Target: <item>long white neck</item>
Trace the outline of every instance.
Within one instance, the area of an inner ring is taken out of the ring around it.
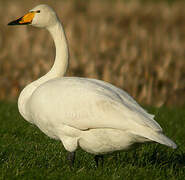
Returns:
[[[50,33],[52,36],[56,49],[56,54],[54,63],[50,71],[46,74],[37,80],[26,86],[21,93],[18,100],[18,107],[21,114],[25,119],[29,119],[27,118],[26,109],[26,104],[29,99],[29,98],[35,90],[37,88],[42,84],[51,79],[52,79],[64,76],[64,75],[66,72],[68,64],[68,57],[69,55],[68,50],[66,37],[62,26],[60,22],[58,20],[54,25],[47,28]]]
[[[67,42],[65,34],[62,26],[60,22],[59,21],[53,26],[51,26],[47,28],[51,35],[54,41],[54,42],[56,49],[56,54],[54,63],[50,71],[45,75],[33,83],[38,86],[47,81],[51,79],[64,76],[66,72],[68,64],[68,55],[69,57]]]

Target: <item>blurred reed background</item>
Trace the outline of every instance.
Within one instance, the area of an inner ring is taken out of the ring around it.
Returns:
[[[172,4],[165,1],[128,1],[120,0],[116,1],[108,0],[57,0],[53,1],[45,0],[44,2],[52,6],[57,12],[64,25],[69,44],[70,54],[70,64],[67,76],[78,76],[101,79],[109,82],[127,91],[139,102],[143,104],[158,106],[166,105],[171,106],[180,106],[185,104],[185,5],[185,1],[174,1]],[[44,30],[26,26],[8,27],[7,23],[21,16],[36,5],[44,1],[36,0],[25,1],[21,0],[14,1],[6,0],[7,1],[0,0],[0,100],[6,99],[15,100],[24,86],[47,72],[53,63],[55,51],[53,42],[48,32]]]

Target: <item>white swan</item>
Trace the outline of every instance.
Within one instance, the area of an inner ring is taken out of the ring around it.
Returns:
[[[136,143],[142,143],[152,141],[169,146],[169,147],[176,148],[176,144],[162,133],[162,129],[158,123],[154,120],[154,116],[148,113],[129,95],[124,91],[106,82],[94,79],[73,77],[63,77],[66,71],[68,63],[68,46],[63,28],[55,12],[47,5],[38,5],[27,14],[17,20],[10,22],[9,25],[19,25],[29,24],[38,27],[42,27],[47,29],[53,37],[56,48],[56,56],[54,64],[50,71],[44,76],[25,87],[21,93],[18,102],[18,107],[21,114],[27,121],[34,124],[49,137],[56,139],[61,140],[66,150],[72,154],[71,159],[73,163],[74,159],[74,153],[78,146],[90,153],[97,155],[103,154],[119,150],[126,150]]]

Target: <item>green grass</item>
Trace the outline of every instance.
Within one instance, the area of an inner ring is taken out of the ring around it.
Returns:
[[[23,120],[23,119],[19,114],[15,103],[0,102],[0,179],[12,180],[13,179],[50,179],[75,180],[82,179],[86,180],[105,179],[113,180],[122,179],[139,179],[155,180],[158,179],[168,179],[180,180],[185,179],[185,117],[185,109],[181,108],[172,108],[174,109],[162,108],[158,109],[154,108],[148,108],[149,111],[157,114],[157,121],[160,123],[164,130],[166,135],[170,137],[177,143],[179,147],[176,151],[162,145],[156,144],[146,144],[133,151],[115,153],[111,155],[106,155],[105,158],[104,167],[96,168],[95,163],[93,160],[93,155],[87,153],[79,149],[77,153],[74,169],[70,170],[66,161],[66,152],[60,142],[50,139],[42,133],[39,129]]]

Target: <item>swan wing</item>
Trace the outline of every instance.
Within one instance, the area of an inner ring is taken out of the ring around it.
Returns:
[[[30,104],[31,104],[33,114],[37,112],[37,116],[41,116],[45,115],[48,119],[52,119],[53,124],[60,124],[60,122],[72,127],[83,130],[95,128],[112,128],[129,130],[131,128],[137,130],[138,126],[141,127],[148,127],[156,131],[160,131],[162,130],[158,123],[154,120],[153,120],[151,116],[147,116],[145,111],[137,104],[133,102],[135,102],[128,94],[124,95],[124,91],[121,90],[109,84],[102,81],[98,81],[90,79],[84,78],[63,78],[49,81],[40,86],[32,95]]]
[[[120,95],[121,101],[122,99],[122,104],[126,106],[131,110],[138,113],[143,116],[144,116],[146,120],[144,122],[143,120],[139,123],[144,124],[142,123],[147,124],[152,128],[156,129],[158,131],[162,131],[162,128],[160,126],[154,119],[155,116],[152,114],[150,114],[137,103],[127,92],[109,83],[102,81],[94,79],[87,79],[90,81],[94,81],[92,82],[99,84],[97,85],[104,87],[102,88],[109,89],[111,91],[115,92],[119,97]]]
[[[94,82],[95,83],[96,83],[101,86],[105,87],[114,91],[121,97],[122,101],[126,103],[129,107],[130,108],[134,110],[139,111],[142,113],[143,113],[143,115],[149,118],[152,118],[152,120],[155,116],[152,114],[150,114],[137,103],[127,92],[109,83],[95,79],[89,79],[89,80]]]

